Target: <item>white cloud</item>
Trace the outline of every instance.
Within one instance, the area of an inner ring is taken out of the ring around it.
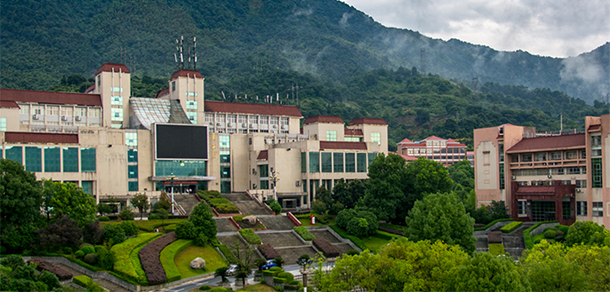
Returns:
[[[460,1],[448,0],[342,0],[369,15],[379,22],[387,26],[411,29],[428,36],[447,40],[453,38],[476,44],[486,45],[498,50],[508,51],[523,50],[539,55],[559,57],[573,56],[590,51],[610,40],[610,1],[600,0],[577,1],[571,0],[464,0]]]

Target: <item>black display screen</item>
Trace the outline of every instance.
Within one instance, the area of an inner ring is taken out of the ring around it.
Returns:
[[[208,133],[207,126],[197,125],[167,124],[155,124],[155,159],[160,160],[208,160]]]

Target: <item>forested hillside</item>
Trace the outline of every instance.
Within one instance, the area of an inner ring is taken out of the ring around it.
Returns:
[[[0,87],[41,90],[51,87],[64,75],[76,73],[89,77],[105,62],[125,63],[136,74],[157,77],[170,76],[175,69],[174,59],[175,39],[183,35],[189,38],[196,36],[198,41],[199,68],[208,81],[240,87],[230,80],[257,79],[256,74],[270,75],[277,71],[308,73],[330,88],[348,87],[348,83],[369,71],[382,68],[390,70],[417,67],[424,73],[432,73],[478,90],[483,83],[491,82],[557,90],[591,103],[609,92],[610,43],[606,44],[589,53],[573,58],[563,59],[535,56],[523,51],[500,52],[488,47],[470,44],[454,39],[447,41],[432,39],[411,30],[384,27],[365,14],[337,0],[208,0],[122,0],[5,0],[0,2],[2,13],[0,36]],[[334,95],[325,102],[334,103],[338,97]],[[425,49],[425,61],[420,57]]]

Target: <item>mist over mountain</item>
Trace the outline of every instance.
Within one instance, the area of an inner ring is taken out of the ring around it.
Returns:
[[[490,82],[561,91],[590,103],[608,94],[610,87],[610,42],[590,52],[566,59],[536,56],[523,51],[503,52],[453,39],[446,41],[430,38],[411,30],[384,27],[365,14],[341,2],[333,0],[280,0],[274,1],[252,0],[146,0],[142,1],[130,0],[115,1],[105,0],[5,0],[0,2],[2,13],[0,37],[1,87],[44,90],[49,88],[64,75],[78,72],[89,78],[104,62],[126,63],[134,74],[161,77],[170,76],[176,68],[174,61],[175,39],[183,35],[188,38],[197,36],[198,68],[203,75],[221,83],[236,78],[256,74],[266,70],[291,70],[316,76],[331,84],[344,84],[353,76],[378,68],[392,69],[417,67],[420,72],[430,73],[474,87]]]

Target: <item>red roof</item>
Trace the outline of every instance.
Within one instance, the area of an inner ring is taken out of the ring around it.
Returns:
[[[353,142],[333,141],[320,141],[320,150],[329,149],[351,150],[367,150],[367,147],[365,142]]]
[[[320,115],[318,116],[308,117],[304,122],[303,124],[318,123],[335,123],[344,124],[344,122],[340,117],[336,116],[324,116]]]
[[[192,77],[196,76],[198,78],[203,78],[203,76],[199,71],[193,70],[181,69],[183,70],[176,71],[170,78],[170,80],[172,80],[179,77]]]
[[[14,101],[8,100],[0,100],[0,108],[19,108],[18,104]]]
[[[588,129],[588,131],[600,131],[601,129],[601,125],[597,124],[599,125],[590,125]]]
[[[437,140],[446,140],[444,139],[439,137],[432,135],[434,136],[431,136],[422,140],[422,141]]]
[[[412,141],[407,138],[404,139],[397,144],[401,144],[408,143],[413,143],[413,141]]]
[[[111,71],[117,72],[130,73],[130,72],[126,65],[122,64],[114,63],[104,63],[98,70],[95,75],[97,75],[102,72],[113,72]]]
[[[85,91],[85,93],[88,93],[94,90],[96,86],[95,85],[94,83],[93,85],[89,86]]]
[[[559,149],[571,148],[580,147],[585,147],[585,134],[574,134],[570,135],[552,136],[546,137],[528,138],[520,141],[511,148],[507,150],[507,153],[527,152],[532,151],[552,150]]]
[[[361,119],[356,119],[349,122],[348,126],[365,124],[374,125],[387,125],[387,122],[386,124],[385,120],[378,118],[359,118]]]
[[[169,88],[165,88],[167,89],[160,90],[155,97],[156,98],[158,98],[165,95],[169,94]]]
[[[98,94],[70,93],[62,92],[34,91],[28,90],[4,89],[0,89],[0,99],[4,101],[27,102],[33,102],[43,104],[70,104],[79,105],[98,106],[102,106],[101,100],[101,96]]]
[[[553,186],[521,186],[517,191],[517,193],[555,193],[555,187]]]
[[[344,135],[349,136],[363,136],[363,133],[361,129],[344,129]]]
[[[79,144],[78,134],[68,134],[46,133],[15,132],[5,132],[5,141],[9,143],[46,143],[69,144]]]
[[[257,160],[268,160],[268,150],[264,150],[260,151],[257,157]]]
[[[418,158],[418,157],[406,155],[398,153],[393,152],[389,152],[389,153],[397,155],[399,155],[404,158],[407,162],[410,161],[417,160]]]
[[[234,103],[231,103],[216,101],[205,101],[204,106],[206,112],[230,113],[249,114],[276,115],[285,116],[302,117],[301,113],[296,106],[286,106],[263,104]]]

